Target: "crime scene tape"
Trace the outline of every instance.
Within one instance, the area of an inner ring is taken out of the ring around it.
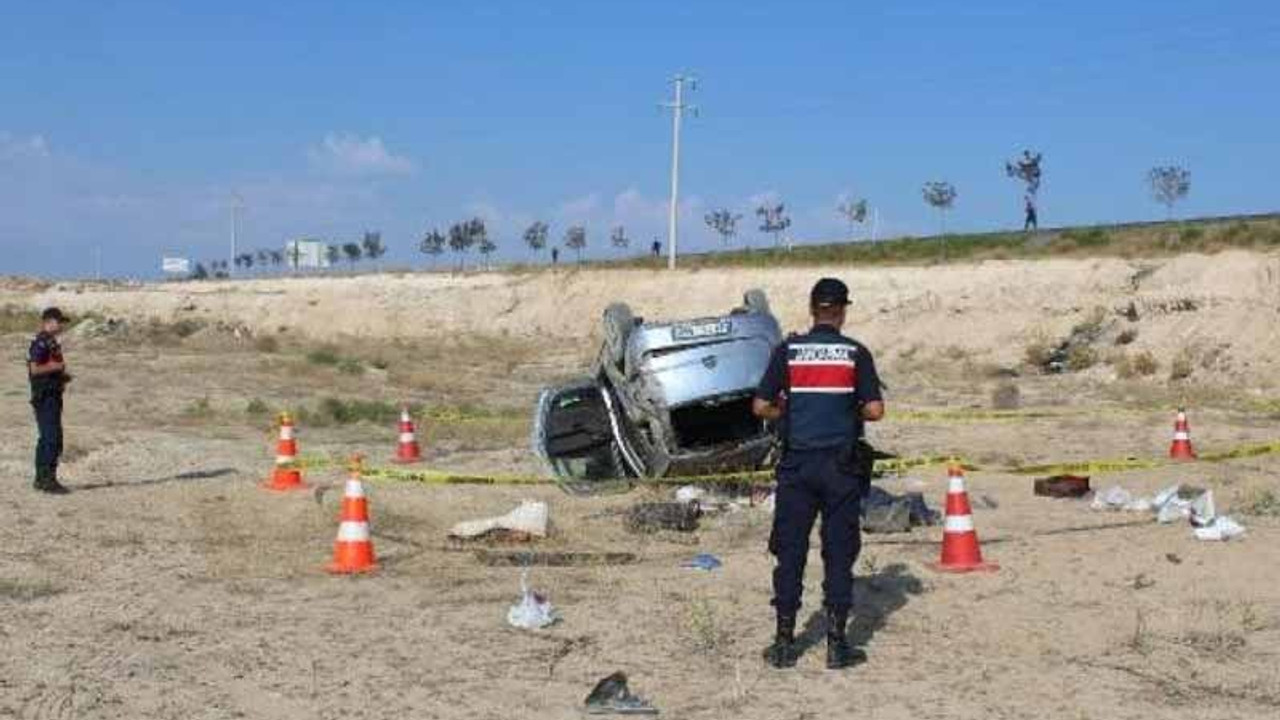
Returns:
[[[396,467],[366,466],[362,473],[369,479],[437,485],[557,485],[564,483],[561,479],[537,475],[468,473],[464,472]],[[1160,468],[1176,464],[1168,459],[1119,458],[1086,460],[985,469],[1016,475],[1050,475],[1070,473],[1089,474]],[[772,481],[774,470],[752,471],[652,478],[630,478],[620,479],[638,486],[694,485],[705,484],[747,484]],[[980,466],[955,456],[937,455],[915,457],[878,459],[875,463],[876,473],[898,473],[911,469],[957,463],[968,472],[983,470]],[[1198,462],[1210,463],[1280,453],[1280,440],[1268,443],[1248,444],[1220,451],[1201,453]],[[347,461],[332,457],[302,456],[293,465],[302,469],[324,469],[344,466]]]

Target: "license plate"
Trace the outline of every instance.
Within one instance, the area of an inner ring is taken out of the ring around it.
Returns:
[[[686,341],[717,337],[731,334],[732,326],[730,320],[719,320],[715,321],[680,323],[672,326],[672,337],[674,341]]]

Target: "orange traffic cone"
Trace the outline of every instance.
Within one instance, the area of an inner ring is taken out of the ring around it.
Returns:
[[[1189,426],[1184,409],[1180,407],[1176,415],[1174,434],[1169,453],[1170,458],[1181,461],[1189,461],[1197,459],[1191,444]]]
[[[399,423],[399,435],[397,452],[393,462],[404,464],[415,463],[421,461],[419,444],[416,439],[414,424],[410,416],[409,408],[403,407]]]
[[[294,434],[294,427],[292,419],[288,413],[281,413],[279,421],[279,435],[275,465],[271,478],[262,486],[268,489],[278,491],[286,491],[304,489],[308,487],[303,483],[301,470],[297,465],[298,446]]]
[[[994,563],[984,562],[972,518],[972,512],[965,485],[962,467],[953,463],[949,468],[949,485],[946,503],[946,511],[942,549],[940,561],[931,565],[935,570],[951,572],[995,571],[999,566]]]
[[[346,482],[341,508],[340,523],[334,546],[334,560],[328,567],[328,572],[336,574],[353,574],[373,571],[377,568],[370,533],[368,506],[361,478],[361,461],[358,456],[351,461],[350,476]]]

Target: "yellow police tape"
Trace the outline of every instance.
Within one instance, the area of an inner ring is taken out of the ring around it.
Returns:
[[[559,485],[561,480],[544,476],[512,474],[473,474],[461,472],[400,467],[369,466],[362,469],[364,478],[435,485]],[[1172,465],[1175,461],[1164,459],[1124,458],[1120,459],[1088,460],[988,469],[1016,475],[1051,475],[1071,473],[1092,474],[1157,468]],[[772,470],[652,478],[630,478],[625,481],[638,485],[750,484],[772,480],[774,474]],[[980,467],[964,459],[951,456],[936,455],[904,458],[876,459],[875,468],[880,473],[897,473],[911,469],[957,463],[967,471],[978,471]],[[1199,461],[1210,463],[1280,453],[1280,441],[1243,445],[1221,451],[1200,454]],[[345,466],[346,460],[329,457],[303,456],[293,464],[302,469],[322,469]]]

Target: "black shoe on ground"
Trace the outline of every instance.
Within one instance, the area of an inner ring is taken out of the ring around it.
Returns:
[[[773,643],[764,650],[763,656],[766,663],[773,668],[782,669],[796,667],[799,655],[799,649],[794,638],[795,626],[795,617],[779,615],[776,622],[776,631]]]
[[[70,493],[70,490],[61,484],[54,478],[39,478],[34,484],[34,488],[39,491],[47,494],[58,495],[65,495]]]
[[[851,646],[847,638],[847,612],[829,611],[827,615],[827,648],[826,665],[828,669],[842,669],[866,662],[867,656],[863,650]]]

